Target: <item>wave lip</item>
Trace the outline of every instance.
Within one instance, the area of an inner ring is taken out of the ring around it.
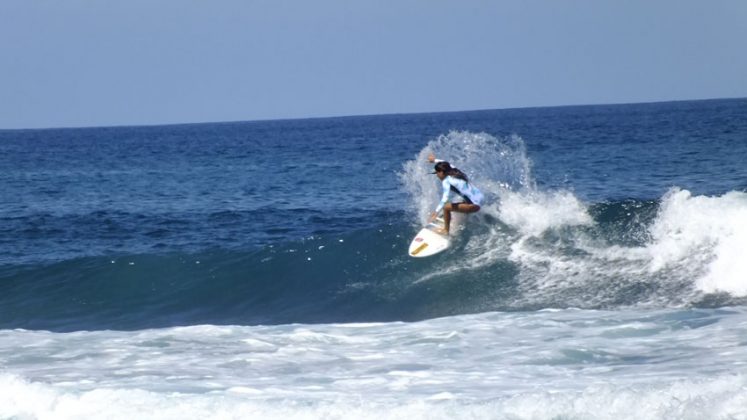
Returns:
[[[744,257],[744,252],[747,248],[747,193],[734,191],[718,196],[694,196],[688,191],[674,188],[663,197],[659,214],[651,229],[652,243],[649,248],[653,257],[652,270],[658,270],[676,262],[701,266],[704,272],[697,277],[696,288],[705,293],[725,292],[738,297],[747,296],[747,261]]]

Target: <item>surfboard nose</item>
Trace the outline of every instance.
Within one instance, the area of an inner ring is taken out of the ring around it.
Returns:
[[[418,232],[418,233],[412,241],[409,247],[409,255],[413,257],[425,257],[433,255],[443,251],[448,248],[450,244],[450,240],[449,236],[438,233],[437,231],[443,229],[444,225],[443,220],[439,218],[429,224]]]

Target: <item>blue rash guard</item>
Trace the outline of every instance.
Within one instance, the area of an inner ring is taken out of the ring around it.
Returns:
[[[452,192],[454,192],[467,202],[478,205],[480,205],[484,197],[481,191],[469,183],[461,179],[447,175],[442,182],[443,192],[442,197],[435,211],[437,213],[441,211],[450,198]]]

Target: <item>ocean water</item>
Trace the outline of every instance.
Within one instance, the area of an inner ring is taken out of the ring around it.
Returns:
[[[163,126],[0,131],[0,419],[154,418],[371,419],[747,419],[747,99]],[[463,219],[451,249],[433,258],[413,259],[406,255],[409,242],[439,200],[439,186],[426,159],[430,152],[464,170],[488,198],[481,211]]]

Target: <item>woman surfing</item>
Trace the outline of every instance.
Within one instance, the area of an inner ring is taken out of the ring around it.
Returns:
[[[449,233],[452,211],[463,213],[474,213],[480,211],[480,205],[484,197],[481,191],[469,182],[468,177],[460,170],[451,166],[448,162],[437,159],[432,153],[428,157],[428,162],[435,163],[433,175],[435,173],[441,182],[443,191],[441,200],[430,218],[431,222],[437,218],[439,212],[443,210],[444,228],[439,230],[439,233],[448,235]],[[456,195],[453,202],[450,200],[452,193]]]

